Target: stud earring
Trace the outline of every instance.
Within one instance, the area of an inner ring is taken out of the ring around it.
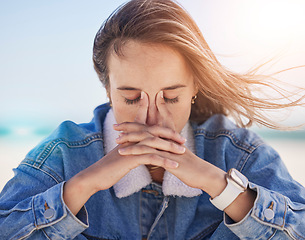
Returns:
[[[197,95],[193,96],[191,100],[191,104],[194,104],[196,99],[197,99]]]

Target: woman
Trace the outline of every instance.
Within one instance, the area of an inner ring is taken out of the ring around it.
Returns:
[[[115,11],[106,21],[96,35],[93,52],[95,70],[106,89],[110,102],[96,108],[92,123],[77,125],[72,122],[65,122],[48,138],[31,151],[16,169],[14,178],[8,182],[1,194],[0,207],[0,239],[218,239],[222,238],[229,239],[301,239],[305,238],[305,189],[291,178],[279,156],[252,132],[234,125],[226,116],[232,116],[240,126],[246,125],[240,120],[246,116],[249,125],[256,122],[275,128],[276,124],[265,117],[260,110],[280,108],[299,105],[302,99],[286,104],[263,100],[256,97],[251,90],[256,85],[268,86],[266,81],[258,80],[255,75],[239,75],[226,70],[214,57],[197,26],[187,13],[177,3],[167,0],[132,0]]]

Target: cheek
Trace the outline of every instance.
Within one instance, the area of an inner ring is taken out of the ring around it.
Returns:
[[[117,122],[117,123],[128,122],[133,122],[136,116],[137,111],[137,107],[135,106],[130,105],[130,106],[123,102],[119,103],[113,103],[113,110],[115,118]]]
[[[177,132],[181,132],[181,131],[189,119],[190,114],[191,110],[191,104],[186,102],[182,104],[169,104],[168,109],[171,114],[173,122],[174,122],[176,129]]]
[[[119,123],[130,121],[129,122],[134,120],[135,119],[135,115],[133,118],[133,114],[136,113],[136,109],[132,108],[134,107],[130,105],[130,106],[125,103],[122,99],[120,95],[119,95],[114,91],[115,92],[111,92],[112,107],[116,121]]]

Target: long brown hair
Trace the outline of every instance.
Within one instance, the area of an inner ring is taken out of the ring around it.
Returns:
[[[111,14],[101,27],[97,33],[94,41],[93,56],[94,67],[100,79],[108,92],[109,85],[108,68],[107,62],[109,55],[112,51],[119,55],[125,42],[129,40],[133,40],[148,43],[157,43],[166,45],[178,51],[183,57],[194,75],[194,79],[198,92],[197,98],[191,112],[190,119],[199,123],[203,122],[212,115],[217,113],[232,116],[240,127],[250,126],[254,122],[264,125],[271,128],[280,128],[280,125],[265,114],[265,110],[279,109],[294,106],[303,105],[302,101],[305,97],[304,93],[296,99],[288,102],[280,101],[283,99],[288,99],[293,95],[283,89],[278,87],[271,80],[274,79],[270,76],[259,75],[254,71],[243,74],[234,73],[221,65],[212,52],[195,22],[187,12],[179,4],[172,0],[132,0],[121,6]],[[263,98],[257,93],[265,88],[270,88],[281,94],[281,99]],[[300,93],[304,90],[300,88]]]

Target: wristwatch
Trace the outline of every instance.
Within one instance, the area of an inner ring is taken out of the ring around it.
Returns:
[[[210,199],[211,203],[216,207],[222,211],[232,203],[239,195],[247,190],[248,184],[248,179],[242,174],[238,171],[233,168],[228,171],[226,175],[227,185],[226,187],[221,194],[212,199],[211,197]]]

